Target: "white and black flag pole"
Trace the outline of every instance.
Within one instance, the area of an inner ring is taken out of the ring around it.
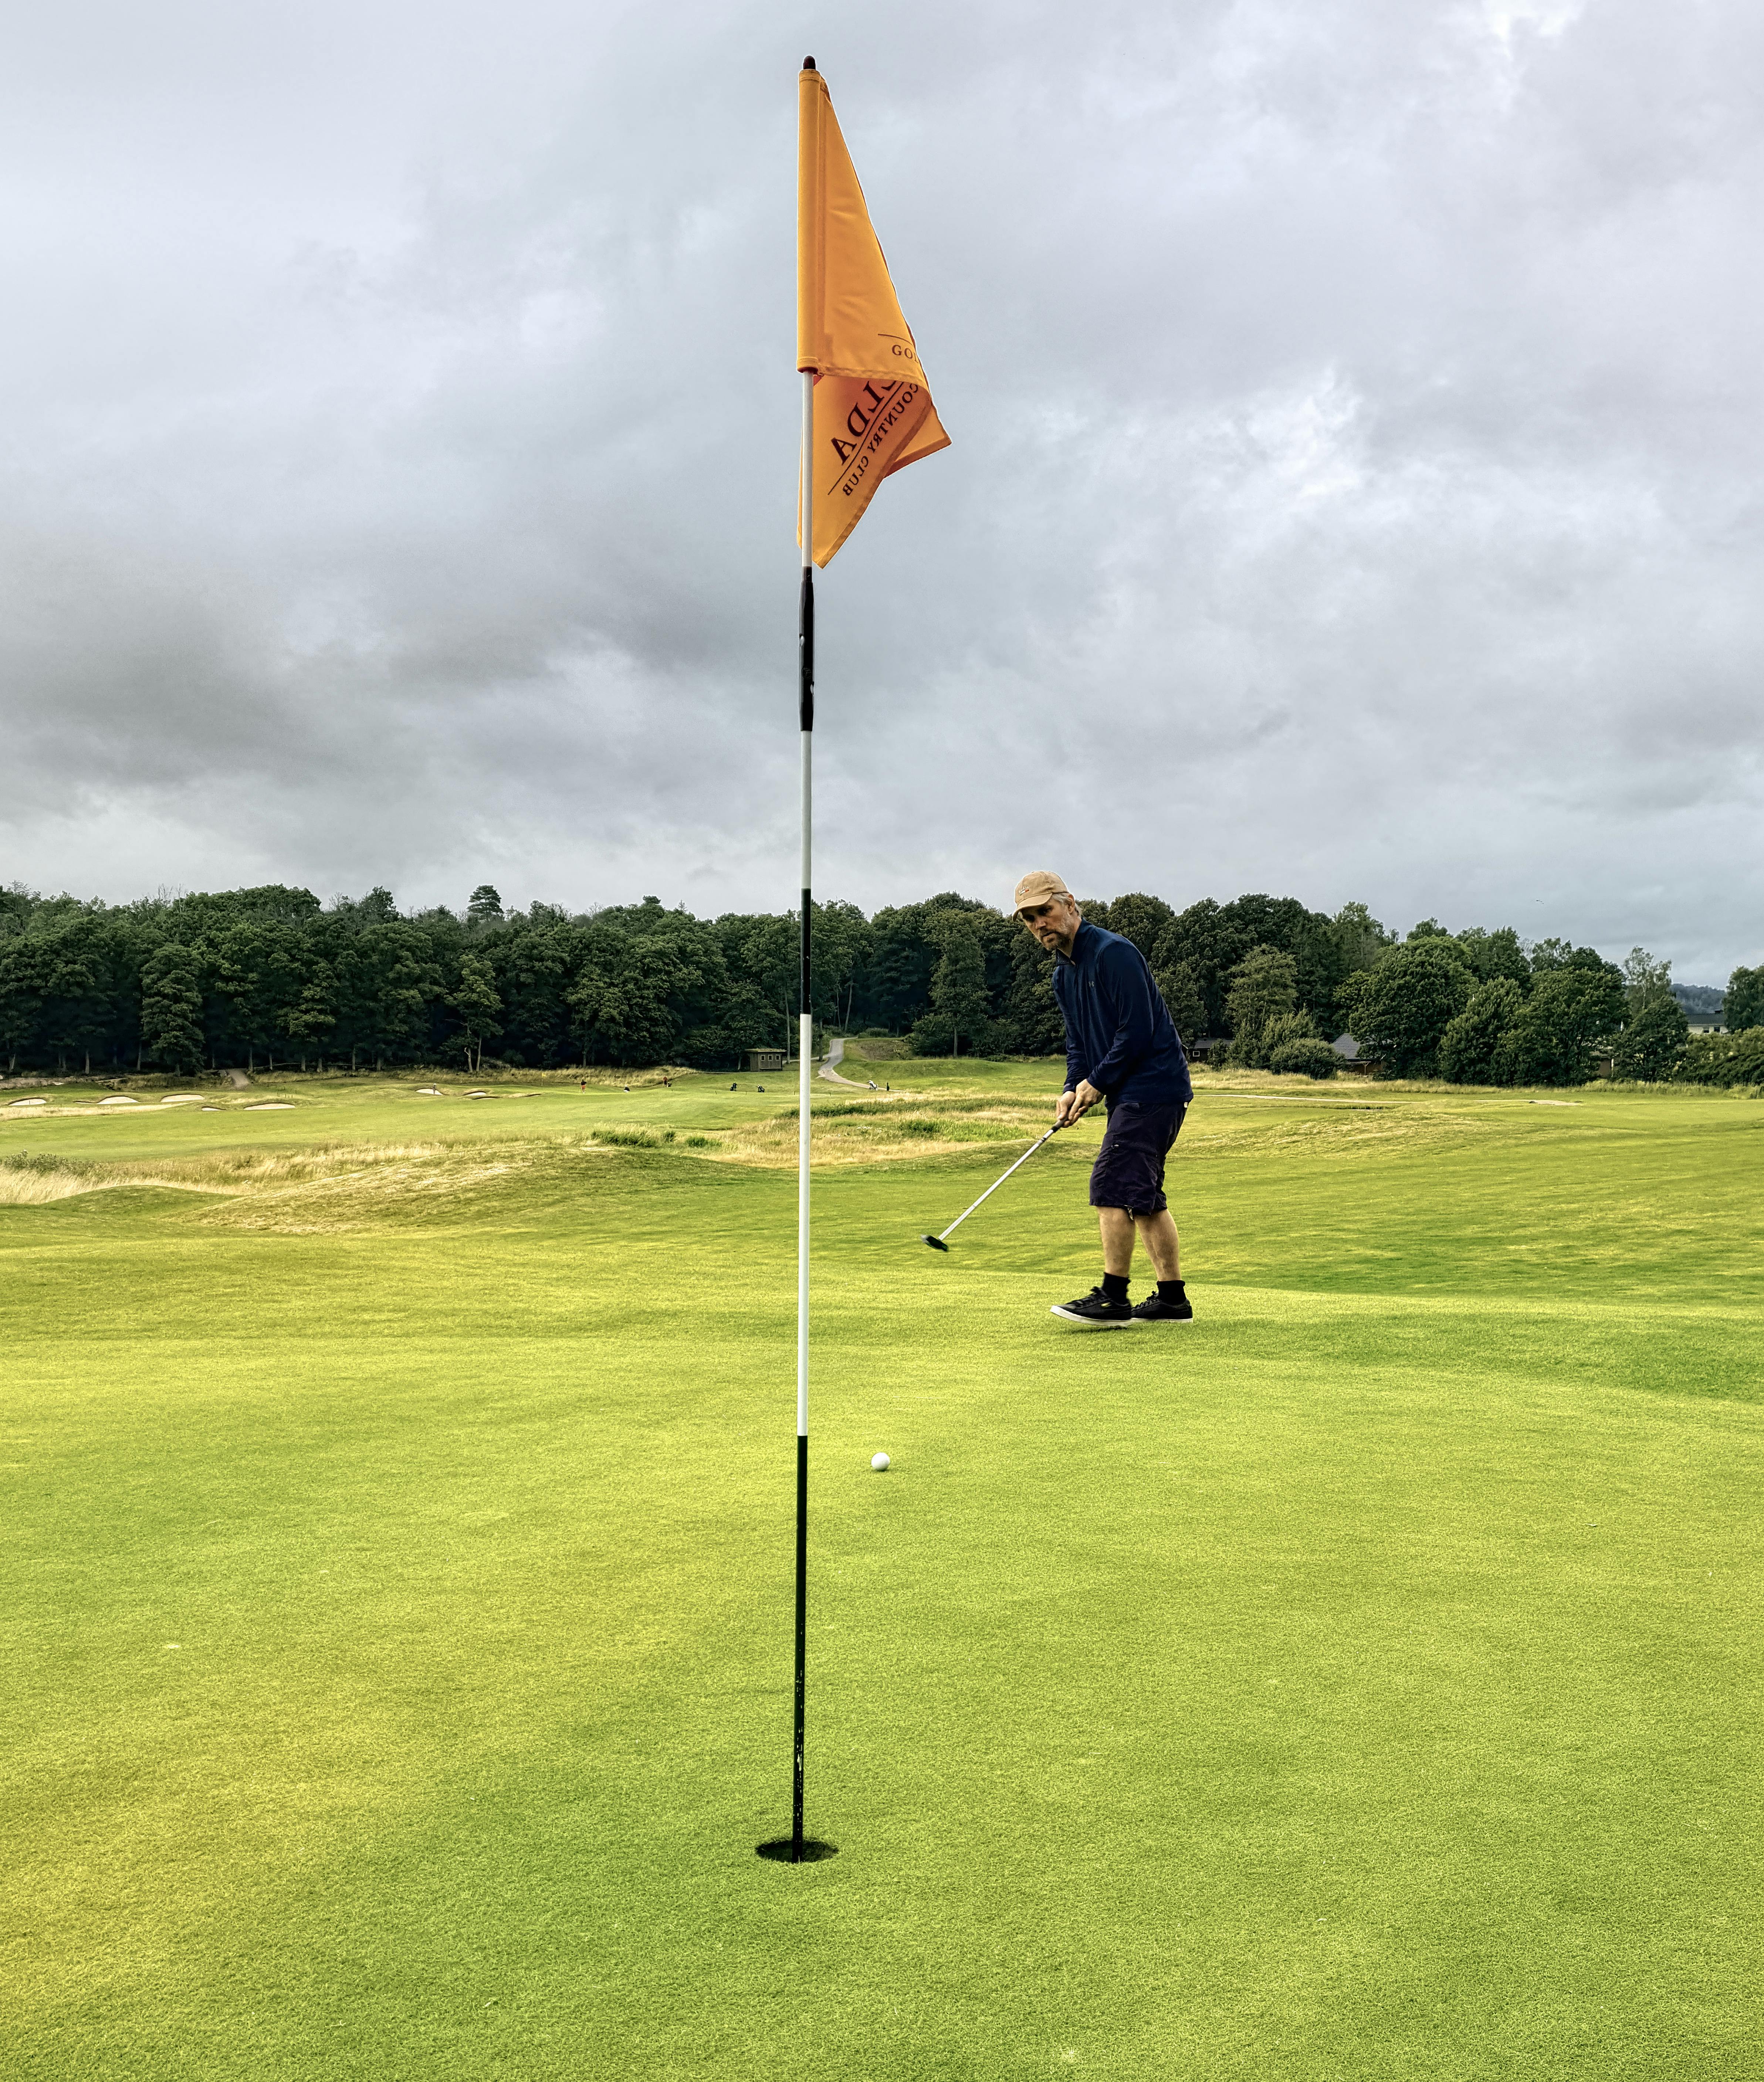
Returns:
[[[808,1524],[808,1398],[809,1330],[812,1092],[813,1044],[812,951],[812,755],[814,712],[814,575],[817,537],[823,565],[850,536],[883,478],[948,445],[876,235],[822,77],[808,57],[798,77],[797,369],[801,384],[800,643],[800,892],[797,1439],[792,1833],[757,1847],[765,1857],[795,1864],[826,1857],[835,1847],[804,1837]],[[814,476],[817,384],[829,384],[821,401],[829,480],[818,491]],[[814,521],[817,496],[825,508],[818,532]]]
[[[791,1861],[801,1862],[804,1854],[808,1529],[808,1408],[810,1266],[811,1095],[813,1025],[812,1007],[812,808],[814,650],[812,460],[814,373],[801,373],[802,398],[799,714],[800,758],[800,963],[799,1037],[799,1133],[796,1508]]]

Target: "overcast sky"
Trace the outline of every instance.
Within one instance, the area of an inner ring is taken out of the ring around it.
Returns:
[[[0,117],[6,323],[0,329],[0,879],[109,897],[275,880],[459,905],[476,883],[580,908],[654,894],[701,912],[790,905],[795,892],[794,141],[799,59],[820,60],[954,446],[889,482],[821,584],[817,891],[876,907],[950,887],[1001,903],[1022,868],[1050,865],[1085,893],[1293,894],[1324,910],[1357,896],[1399,929],[1426,915],[1669,955],[1685,982],[1764,959],[1764,14],[1753,0],[1146,0],[1139,5],[631,5],[341,0],[68,4],[9,11]]]

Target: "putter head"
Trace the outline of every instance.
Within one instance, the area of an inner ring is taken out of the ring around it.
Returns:
[[[921,1241],[928,1246],[935,1250],[947,1253],[949,1246],[939,1238],[926,1233],[922,1237]]]

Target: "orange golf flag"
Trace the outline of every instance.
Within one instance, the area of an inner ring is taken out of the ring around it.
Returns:
[[[935,412],[912,335],[901,308],[821,74],[806,65],[799,76],[798,369],[815,373],[812,449],[808,459],[813,562],[825,567],[855,525],[884,477],[950,445]]]

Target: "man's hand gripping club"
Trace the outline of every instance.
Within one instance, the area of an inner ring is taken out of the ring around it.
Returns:
[[[1062,1127],[1073,1123],[1104,1099],[1104,1094],[1085,1078],[1074,1089],[1063,1091],[1057,1102],[1054,1117],[1056,1126]]]

